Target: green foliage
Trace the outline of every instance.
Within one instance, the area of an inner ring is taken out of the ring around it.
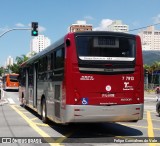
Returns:
[[[15,62],[12,66],[8,66],[9,69],[14,73],[19,73],[20,66],[21,64],[29,59],[26,55],[22,55],[21,57],[16,57],[16,64]]]
[[[145,70],[148,74],[148,77],[149,83],[155,84],[154,83],[160,84],[160,81],[159,83],[160,79],[159,80],[160,76],[158,75],[153,75],[154,72],[158,72],[160,69],[160,62],[156,61],[151,65],[146,65],[146,64],[143,66]]]
[[[4,68],[2,67],[0,67],[0,75],[1,77],[3,72],[4,74]]]
[[[160,62],[156,61],[151,65],[148,65],[146,64],[143,66],[146,71],[150,74],[151,74],[155,71],[156,71],[160,70]]]

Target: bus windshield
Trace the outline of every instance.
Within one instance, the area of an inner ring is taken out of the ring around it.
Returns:
[[[10,75],[10,81],[13,82],[18,82],[18,76],[12,75]]]
[[[76,36],[76,40],[78,56],[80,60],[97,60],[102,61],[106,60],[111,61],[134,61],[135,59],[135,55],[136,45],[135,40],[134,38],[130,38],[113,36]]]

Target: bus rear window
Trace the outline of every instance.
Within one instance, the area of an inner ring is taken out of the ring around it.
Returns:
[[[136,45],[135,44],[135,40],[130,38],[123,37],[109,36],[77,36],[76,38],[77,48],[79,59],[84,60],[100,60],[119,61],[134,61],[135,59],[135,49]]]
[[[13,82],[18,82],[18,76],[16,76],[10,75],[10,81]]]

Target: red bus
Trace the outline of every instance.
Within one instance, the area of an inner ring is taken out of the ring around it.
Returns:
[[[59,40],[21,65],[20,76],[20,81],[21,85],[20,90],[20,98],[23,98],[24,104],[29,107],[37,111],[42,117],[42,121],[45,122],[49,119],[58,123],[87,122],[104,122],[137,121],[143,119],[144,93],[144,85],[143,66],[141,42],[140,36],[123,33],[102,31],[93,31],[89,32],[79,32],[69,33]]]
[[[19,89],[19,85],[18,78],[19,74],[12,73],[10,74],[5,74],[2,79],[3,83],[3,89],[6,90],[18,90]]]

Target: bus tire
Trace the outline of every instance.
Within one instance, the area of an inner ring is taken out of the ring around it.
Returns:
[[[46,103],[45,98],[42,99],[41,110],[41,115],[42,121],[43,123],[47,123],[47,116],[46,107]]]

